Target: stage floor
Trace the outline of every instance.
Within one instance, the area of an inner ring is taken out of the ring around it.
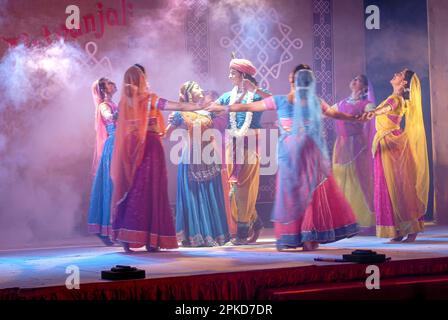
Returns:
[[[28,249],[0,250],[0,289],[17,287],[30,288],[64,285],[67,277],[66,268],[71,265],[79,266],[81,284],[99,282],[101,270],[109,269],[117,264],[134,266],[146,270],[146,279],[255,270],[295,267],[314,265],[329,265],[342,263],[318,262],[314,261],[315,257],[337,258],[356,249],[369,249],[386,254],[394,261],[400,260],[448,257],[448,226],[429,226],[416,242],[411,244],[404,243],[390,244],[387,239],[382,239],[371,236],[360,236],[321,246],[319,250],[311,252],[304,252],[300,249],[283,252],[276,251],[272,229],[264,229],[258,244],[243,246],[228,246],[209,248],[182,248],[152,253],[148,253],[142,249],[133,254],[125,254],[119,246],[105,247],[94,237],[83,238],[77,243],[66,244],[62,246],[37,249]]]

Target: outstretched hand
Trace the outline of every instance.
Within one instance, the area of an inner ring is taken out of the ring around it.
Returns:
[[[174,118],[175,112],[171,112],[168,117],[167,122],[171,124],[174,122]]]
[[[209,112],[213,112],[217,113],[225,111],[225,107],[219,104],[212,102],[209,104],[203,109]]]
[[[374,118],[375,117],[375,113],[372,111],[368,111],[370,112],[365,112],[361,114],[356,115],[355,118],[357,120],[363,122],[368,121]]]

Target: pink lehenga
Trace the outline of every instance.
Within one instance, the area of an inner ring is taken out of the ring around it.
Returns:
[[[289,103],[287,96],[275,96],[264,100],[267,110],[277,110],[279,121],[280,135],[278,150],[278,170],[275,202],[273,216],[278,249],[293,248],[301,246],[306,242],[329,243],[353,236],[358,232],[358,224],[349,204],[340,190],[331,174],[330,163],[326,147],[321,131],[321,104],[315,95],[314,80],[309,87],[301,87],[296,94],[296,104]],[[303,96],[307,97],[305,106],[299,103]],[[300,76],[307,77],[306,73],[299,71],[297,82]]]
[[[141,89],[144,77],[139,67],[131,67],[125,74],[123,94],[119,105],[120,115],[118,120],[115,145],[112,163],[112,178],[114,188],[112,202],[113,226],[114,240],[121,242],[128,243],[130,247],[140,247],[145,245],[152,249],[164,248],[169,249],[178,247],[175,231],[173,214],[168,201],[168,193],[167,174],[164,153],[160,138],[161,134],[164,130],[163,118],[159,109],[163,108],[164,102],[155,95]]]

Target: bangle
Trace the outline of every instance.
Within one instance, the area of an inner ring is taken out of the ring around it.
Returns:
[[[156,108],[160,110],[164,110],[167,102],[167,100],[162,98],[157,99]]]

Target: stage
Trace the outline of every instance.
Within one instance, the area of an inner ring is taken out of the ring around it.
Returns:
[[[356,249],[370,249],[391,257],[391,261],[379,265],[383,283],[381,293],[386,295],[388,286],[397,289],[400,284],[397,280],[403,280],[401,286],[412,288],[399,294],[412,298],[417,284],[421,295],[422,285],[435,295],[434,286],[448,287],[448,227],[429,225],[424,233],[420,235],[415,243],[387,243],[388,239],[382,239],[371,236],[360,236],[321,246],[318,251],[304,252],[300,249],[281,252],[276,251],[272,229],[264,229],[258,244],[243,246],[228,246],[209,248],[183,248],[151,253],[142,250],[132,254],[125,254],[120,246],[104,247],[94,236],[65,242],[63,246],[55,247],[0,250],[0,299],[144,299],[149,300],[194,299],[265,299],[338,298],[338,291],[353,292],[361,290],[372,295],[374,291],[365,289],[366,265],[359,264],[313,261],[315,257],[338,258]],[[116,265],[130,265],[146,270],[146,279],[114,282],[101,280],[100,272]],[[67,266],[77,266],[80,271],[80,289],[69,290],[64,286],[67,278],[66,270]],[[438,296],[448,294],[438,290]],[[357,298],[363,297],[356,293]]]

